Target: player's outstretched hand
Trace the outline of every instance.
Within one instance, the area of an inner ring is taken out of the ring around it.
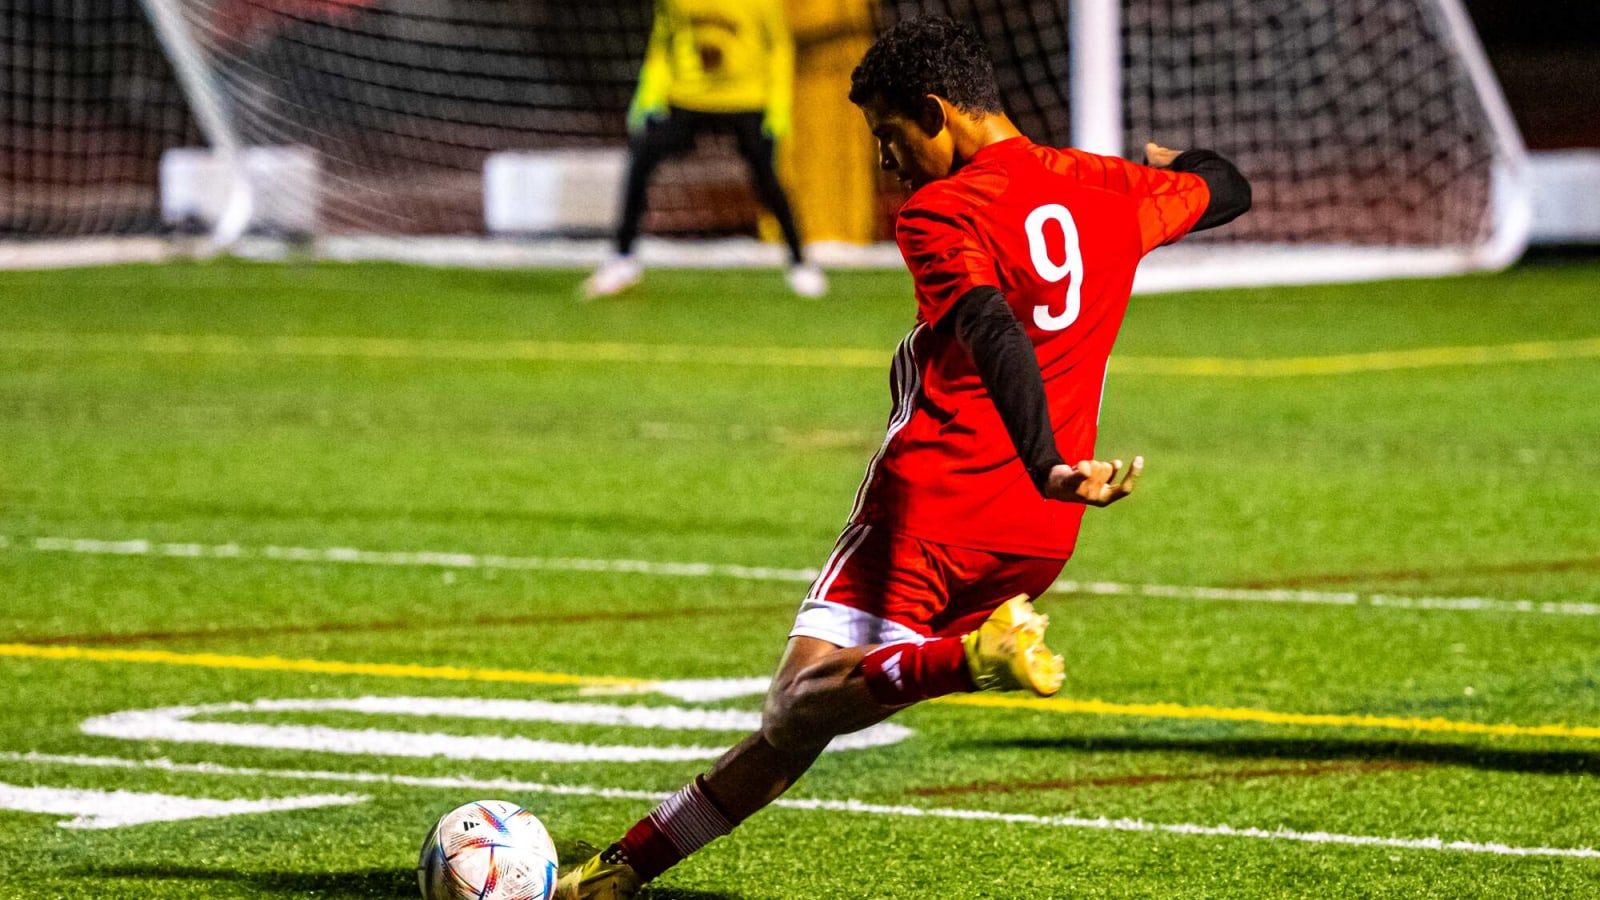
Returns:
[[[1060,465],[1052,469],[1045,490],[1046,496],[1052,499],[1101,507],[1107,506],[1131,494],[1143,467],[1143,458],[1137,455],[1119,482],[1116,477],[1123,466],[1123,461],[1082,460],[1074,466]]]
[[[1152,141],[1146,143],[1145,154],[1146,165],[1155,168],[1168,168],[1182,151],[1169,149]]]

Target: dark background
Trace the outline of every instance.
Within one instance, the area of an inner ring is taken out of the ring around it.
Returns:
[[[1532,149],[1554,149],[1572,147],[1600,147],[1600,0],[1465,0],[1528,146]]]

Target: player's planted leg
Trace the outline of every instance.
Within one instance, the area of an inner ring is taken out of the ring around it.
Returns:
[[[896,710],[878,708],[858,675],[865,648],[843,648],[812,638],[793,638],[787,648],[764,705],[762,728],[727,752],[711,768],[635,824],[616,843],[559,879],[556,900],[614,900],[632,897],[640,884],[647,882],[777,798],[805,772],[834,736],[870,726]]]
[[[1045,617],[1036,613],[1024,595],[1003,603],[979,628],[965,635],[845,649],[814,638],[792,637],[764,705],[762,728],[727,752],[706,772],[635,824],[621,840],[560,878],[556,900],[625,900],[652,879],[778,798],[804,774],[833,738],[871,726],[913,703],[956,692],[1023,689],[1044,697],[1056,692],[1062,684],[1062,660],[1044,645]]]

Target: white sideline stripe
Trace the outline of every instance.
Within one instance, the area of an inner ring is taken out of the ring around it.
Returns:
[[[660,562],[640,560],[557,557],[523,557],[435,551],[377,551],[338,547],[320,548],[274,546],[250,547],[235,544],[163,543],[140,539],[117,541],[60,537],[8,538],[0,535],[0,549],[29,548],[35,551],[83,554],[332,563],[401,567],[541,571],[571,571],[812,584],[821,573],[815,568],[797,569],[697,562]],[[1383,607],[1381,608],[1600,617],[1600,603],[1583,601],[1548,601],[1478,597],[1441,597],[1277,589],[1256,589],[1063,580],[1053,583],[1052,590],[1068,594],[1156,599]]]
[[[1332,592],[1280,589],[1227,588],[1060,580],[1052,585],[1052,589],[1066,593],[1102,596],[1127,596],[1155,599],[1206,600],[1349,606],[1366,606],[1405,609],[1531,613],[1577,616],[1600,616],[1600,603],[1580,601],[1561,601],[1511,600],[1480,597],[1441,597],[1398,595],[1380,593]]]
[[[1509,845],[1497,842],[1449,841],[1439,837],[1409,838],[1299,831],[1290,829],[1238,828],[1224,824],[1158,823],[1128,818],[1053,816],[960,809],[873,804],[857,800],[779,799],[772,806],[793,810],[838,812],[851,814],[993,822],[1058,828],[1233,838],[1428,851],[1474,853],[1503,856],[1600,859],[1600,849]],[[670,792],[629,790],[579,785],[564,785],[503,779],[475,779],[455,777],[416,777],[381,773],[286,770],[232,767],[209,763],[181,764],[164,759],[142,760],[120,758],[0,752],[0,762],[109,768],[148,769],[213,776],[271,778],[510,793],[534,793],[659,802],[670,796]]]
[[[319,548],[275,546],[249,547],[236,544],[160,543],[141,539],[117,541],[41,536],[32,540],[31,549],[40,552],[57,552],[99,555],[154,556],[215,559],[260,559],[278,561],[332,563],[403,567],[425,567],[474,569],[570,571],[637,574],[676,577],[720,577],[738,580],[810,583],[819,575],[817,569],[792,569],[692,562],[654,562],[645,560],[550,557],[519,557],[453,552],[376,551],[337,547]],[[0,550],[8,545],[0,541]]]

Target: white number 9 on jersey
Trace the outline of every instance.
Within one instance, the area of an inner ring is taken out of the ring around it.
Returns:
[[[1059,204],[1047,204],[1034,209],[1024,221],[1032,263],[1038,275],[1049,283],[1056,283],[1065,278],[1070,278],[1066,291],[1065,310],[1059,314],[1052,314],[1048,305],[1041,304],[1034,307],[1033,316],[1035,326],[1047,331],[1059,331],[1071,325],[1079,316],[1081,287],[1083,276],[1083,263],[1078,233],[1073,217],[1067,208]],[[1059,223],[1065,238],[1066,260],[1060,264],[1051,259],[1044,235],[1044,225],[1048,220]]]

